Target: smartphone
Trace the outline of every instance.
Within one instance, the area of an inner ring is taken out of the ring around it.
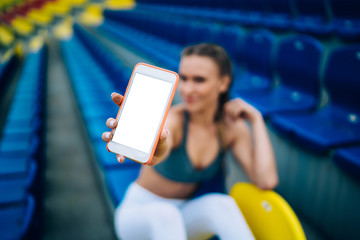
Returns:
[[[135,66],[128,85],[116,119],[118,123],[117,127],[112,130],[113,138],[107,145],[108,151],[119,154],[139,163],[147,164],[151,161],[167,116],[169,110],[179,81],[179,77],[177,73],[144,63],[140,63]]]

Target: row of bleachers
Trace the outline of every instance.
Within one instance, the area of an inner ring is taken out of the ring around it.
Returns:
[[[348,40],[360,40],[360,35],[359,14],[358,10],[360,6],[358,1],[354,0],[341,1],[339,0],[318,0],[314,1],[304,0],[296,0],[292,1],[286,0],[278,0],[266,1],[262,0],[218,1],[174,1],[170,3],[167,1],[156,1],[140,0],[138,5],[151,9],[161,10],[165,12],[178,13],[198,18],[220,21],[227,23],[238,23],[243,25],[270,28],[280,30],[294,29],[296,31],[325,36],[335,33],[341,37]]]
[[[111,114],[115,117],[119,108],[110,100],[110,94],[116,91],[122,94],[125,93],[127,82],[130,77],[128,69],[119,61],[115,57],[109,50],[105,48],[83,29],[78,25],[74,26],[75,32],[71,40],[61,42],[61,48],[62,54],[66,65],[85,125],[97,159],[99,166],[104,174],[109,193],[113,201],[115,207],[121,199],[129,183],[135,180],[139,172],[140,165],[128,159],[121,165],[116,162],[114,154],[107,153],[106,145],[101,138],[103,132],[108,130],[105,124],[107,119]],[[116,75],[113,75],[115,71]]]
[[[34,239],[38,237],[41,219],[42,191],[43,152],[44,142],[43,134],[44,118],[44,91],[46,64],[46,47],[42,47],[38,52],[30,53],[26,57],[14,95],[12,99],[9,111],[6,117],[6,122],[1,134],[0,143],[0,231],[1,239],[21,239],[25,238]]]
[[[215,21],[206,21],[174,14],[148,10],[141,7],[130,11],[104,11],[105,23],[98,28],[101,33],[117,42],[122,42],[132,49],[165,67],[176,70],[180,51],[186,45],[202,42],[215,42],[225,47],[235,61],[234,82],[232,86],[232,97],[240,96],[255,105],[268,120],[269,125],[284,139],[320,156],[329,155],[336,165],[358,178],[360,171],[360,160],[357,154],[359,150],[359,118],[360,110],[358,106],[359,100],[356,92],[359,88],[360,48],[359,44],[346,44],[340,43],[334,46],[312,36],[294,33],[283,36],[267,29],[245,29],[239,25],[230,25]],[[315,192],[317,188],[310,185],[309,189],[298,191],[307,196],[313,196],[315,202],[327,201],[327,207],[323,206],[316,211],[310,211],[312,201],[301,202],[305,197],[294,198],[292,204],[306,217],[326,234],[338,238],[343,234],[352,239],[358,234],[351,228],[359,217],[350,210],[357,207],[356,203],[360,196],[357,192],[352,200],[333,197],[334,189],[327,188],[319,193]],[[298,163],[304,171],[296,170],[297,174],[309,172],[309,176],[299,176],[294,181],[309,182],[309,185],[324,182],[318,176],[324,177],[313,169],[316,164],[298,159]],[[332,220],[325,223],[317,220],[326,213]],[[330,163],[326,162],[325,170],[320,163],[318,170],[324,172]],[[342,209],[344,212],[329,211],[328,207]],[[349,229],[345,234],[338,231],[342,227]],[[347,196],[351,189],[347,189],[343,196]],[[293,185],[302,186],[297,182],[292,182]],[[336,222],[337,227],[330,228]],[[326,177],[332,178],[327,172]],[[335,156],[331,157],[334,149]],[[344,206],[344,201],[349,206]]]

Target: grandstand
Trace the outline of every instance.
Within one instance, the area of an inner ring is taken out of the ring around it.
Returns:
[[[358,225],[360,219],[360,2],[355,0],[200,0],[196,1],[184,0],[6,0],[0,1],[0,239],[116,239],[113,224],[114,209],[121,201],[127,186],[138,176],[140,165],[128,159],[121,166],[116,160],[114,154],[108,153],[100,135],[107,130],[105,122],[108,117],[115,117],[118,109],[109,97],[112,92],[124,93],[133,68],[140,61],[177,71],[182,48],[188,45],[205,42],[218,44],[224,47],[233,60],[234,66],[231,98],[240,97],[255,106],[264,116],[275,152],[280,181],[275,191],[287,201],[299,219],[307,239],[360,239]],[[249,182],[243,171],[235,162],[232,155],[227,153],[228,191],[237,182]],[[176,95],[173,103],[178,103],[181,99]]]

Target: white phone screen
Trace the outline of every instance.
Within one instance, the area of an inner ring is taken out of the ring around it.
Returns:
[[[166,104],[170,96],[172,88],[172,83],[161,80],[138,73],[136,73],[130,87],[128,95],[123,107],[114,136],[112,140],[113,141],[126,146],[146,153],[150,153],[151,148],[161,122],[166,106]]]

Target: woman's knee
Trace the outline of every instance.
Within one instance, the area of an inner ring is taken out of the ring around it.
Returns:
[[[123,239],[128,239],[141,238],[144,233],[147,236],[154,236],[150,239],[165,239],[161,236],[165,236],[169,233],[174,232],[185,236],[185,228],[181,212],[173,205],[166,203],[151,203],[145,205],[126,208],[125,207],[119,211],[116,211],[115,216],[115,227],[117,235]],[[139,227],[141,230],[139,233]]]
[[[202,210],[201,211],[207,218],[212,219],[215,221],[219,220],[223,218],[231,218],[231,216],[242,215],[235,201],[231,196],[224,194],[210,194],[203,196],[203,199],[201,199],[201,203],[200,205]]]
[[[150,217],[152,221],[154,221],[162,223],[181,222],[182,222],[182,215],[180,211],[177,207],[167,203],[154,203],[149,206],[151,212],[151,216]]]
[[[235,201],[231,196],[224,194],[209,194],[203,196],[204,200],[203,202],[204,206],[205,207],[211,209],[216,209],[225,207],[232,208],[238,208]]]

